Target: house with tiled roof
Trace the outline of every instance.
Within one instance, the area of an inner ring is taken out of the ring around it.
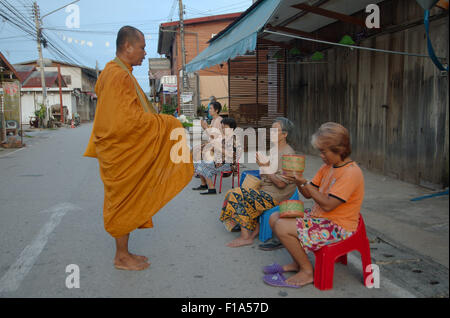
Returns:
[[[79,114],[82,121],[86,121],[93,120],[95,113],[96,104],[95,85],[97,77],[97,70],[86,67],[53,60],[47,60],[44,67],[45,77],[45,84],[47,92],[47,106],[54,115],[55,120],[59,120],[61,104],[60,99],[62,94],[63,106],[66,112],[65,119],[66,123],[71,120],[74,114]],[[35,111],[39,109],[42,102],[42,87],[40,67],[37,61],[29,61],[13,65],[22,84],[22,120],[24,124],[29,123],[31,117],[35,116]],[[61,75],[61,95],[58,71],[58,64]]]

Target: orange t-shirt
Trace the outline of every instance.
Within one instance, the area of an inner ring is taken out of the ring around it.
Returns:
[[[348,231],[356,231],[359,220],[359,215],[364,195],[364,178],[360,168],[355,162],[351,162],[343,166],[335,167],[331,165],[323,165],[319,170],[311,182],[312,185],[318,188],[320,192],[336,198],[342,201],[340,205],[332,211],[325,212],[316,202],[312,208],[312,212],[320,212],[319,217],[328,219]]]

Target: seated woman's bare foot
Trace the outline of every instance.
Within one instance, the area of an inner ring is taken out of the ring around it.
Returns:
[[[114,265],[116,269],[127,270],[131,270],[138,271],[143,270],[149,267],[150,265],[149,263],[138,260],[130,254],[129,255],[117,256],[115,257],[114,261]]]
[[[283,266],[284,273],[285,272],[298,272],[300,269],[297,263],[294,262]]]
[[[254,240],[258,235],[259,233],[259,229],[258,231],[256,230],[254,231],[253,231],[250,237],[250,239]]]
[[[311,271],[300,270],[299,272],[286,280],[286,283],[293,285],[300,286],[304,286],[313,282],[313,272]]]
[[[248,245],[252,245],[254,240],[251,238],[247,238],[247,239],[239,237],[239,238],[236,239],[232,241],[225,246],[230,247],[234,247],[232,248],[239,247]]]

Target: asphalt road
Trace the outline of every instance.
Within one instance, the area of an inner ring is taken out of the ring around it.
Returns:
[[[75,129],[65,128],[28,133],[29,137],[24,137],[27,147],[17,151],[0,152],[0,297],[175,297],[179,298],[212,297],[229,298],[302,297],[416,297],[417,293],[399,285],[392,279],[382,277],[380,288],[365,288],[362,283],[362,270],[358,253],[351,253],[348,265],[336,264],[335,268],[334,289],[326,292],[319,291],[311,285],[298,289],[275,288],[263,283],[261,267],[276,262],[282,263],[291,261],[288,254],[284,249],[268,252],[261,251],[256,247],[260,242],[256,240],[254,245],[235,249],[229,248],[224,245],[240,233],[227,233],[218,219],[225,191],[215,196],[202,197],[190,188],[198,185],[198,179],[194,179],[181,193],[164,207],[154,218],[155,228],[135,231],[131,234],[130,247],[133,252],[148,256],[151,262],[150,268],[140,272],[119,271],[113,268],[114,241],[104,230],[102,217],[103,185],[99,177],[98,165],[95,159],[82,157],[93,124],[84,124]],[[75,272],[66,272],[67,266],[75,264],[79,271],[79,288],[68,288],[66,282]],[[229,190],[231,182],[229,178],[224,180],[224,188]]]

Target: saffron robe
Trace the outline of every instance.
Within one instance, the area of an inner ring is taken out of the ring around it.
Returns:
[[[92,133],[84,156],[98,158],[100,175],[104,185],[104,200],[103,213],[105,230],[113,237],[121,237],[138,228],[153,228],[152,217],[167,203],[177,195],[191,180],[194,172],[191,155],[189,162],[174,163],[171,159],[171,149],[178,143],[178,150],[189,152],[185,132],[180,121],[173,116],[155,113],[142,90],[133,75],[131,66],[116,58],[107,64],[98,79],[95,89],[98,100]],[[170,140],[172,130],[177,128],[181,134],[177,140]]]

